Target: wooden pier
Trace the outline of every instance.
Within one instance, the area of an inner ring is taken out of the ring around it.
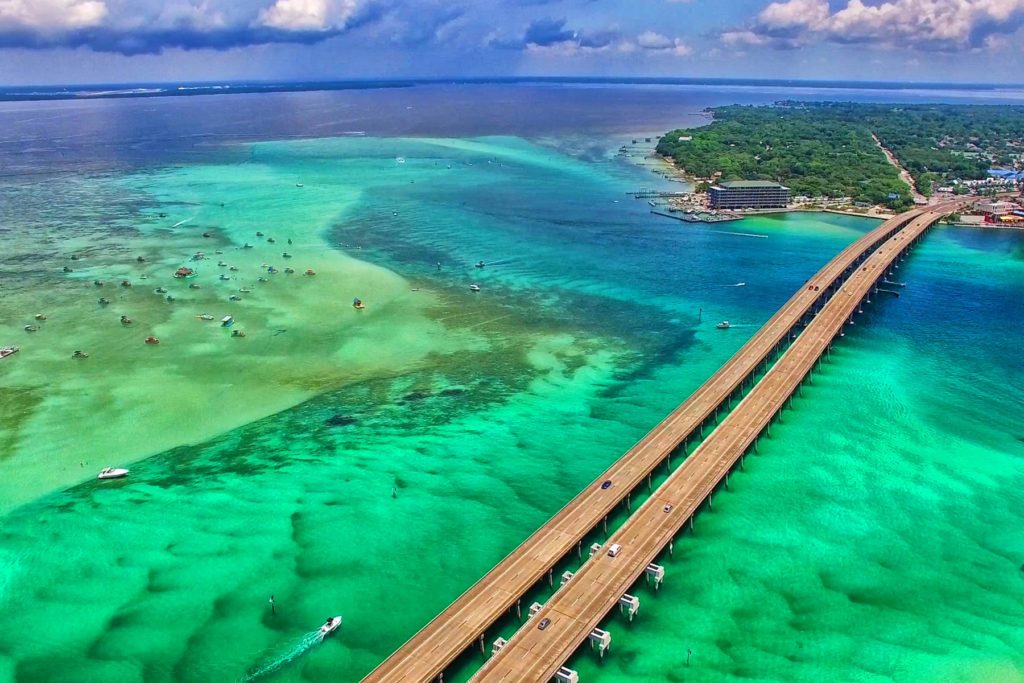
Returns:
[[[365,678],[363,682],[400,683],[435,681],[461,653],[484,642],[487,629],[517,606],[522,596],[548,577],[555,565],[569,554],[582,553],[581,541],[650,478],[655,468],[671,459],[689,441],[704,437],[704,432],[750,385],[754,387],[741,402],[743,419],[754,419],[753,424],[714,432],[732,434],[733,449],[751,443],[761,432],[753,427],[767,414],[773,417],[775,390],[760,389],[768,378],[781,376],[775,367],[755,386],[759,374],[766,370],[777,354],[806,360],[810,342],[787,347],[801,329],[800,341],[821,335],[821,311],[836,301],[860,301],[849,296],[833,297],[837,292],[868,277],[857,270],[878,252],[882,260],[891,252],[891,239],[904,240],[916,226],[927,226],[955,207],[951,204],[931,209],[916,209],[890,219],[846,248],[808,281],[734,356],[673,412],[547,522]],[[641,559],[655,556],[696,509],[731,465],[720,436],[714,449],[701,445],[614,536],[626,554],[613,559],[603,555],[585,565],[529,625],[545,617],[553,620],[550,629],[523,628],[480,672],[480,680],[546,681],[570,655],[598,622],[647,566]],[[783,374],[785,378],[804,377],[795,371]],[[601,482],[612,480],[612,487],[603,490]],[[660,511],[671,503],[671,513]]]

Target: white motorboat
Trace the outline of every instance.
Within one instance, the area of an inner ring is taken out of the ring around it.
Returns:
[[[0,359],[5,358],[18,352],[19,348],[14,346],[0,348]]]
[[[97,478],[100,479],[115,479],[127,477],[129,471],[128,469],[107,467],[100,471]]]
[[[476,284],[471,284],[470,286],[469,284],[469,289],[474,292],[478,292],[481,291],[480,287]]]
[[[231,315],[227,315],[222,318],[221,323],[221,327],[231,327],[234,323],[233,317]]]
[[[325,623],[320,627],[319,632],[321,639],[322,639],[339,628],[342,623],[342,616],[336,616],[327,619]]]
[[[722,321],[716,325],[717,330],[718,329],[727,329],[731,327],[729,321]]]

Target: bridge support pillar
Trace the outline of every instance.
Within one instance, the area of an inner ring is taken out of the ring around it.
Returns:
[[[480,637],[479,642],[481,653],[482,655],[486,655],[485,644],[485,637],[484,633],[481,633]]]
[[[553,568],[550,568],[548,572],[548,579],[549,587],[553,587]]]
[[[745,470],[744,469],[744,456],[741,456],[739,462],[741,471]]]
[[[603,521],[603,528],[606,533],[607,531],[607,524],[608,520],[607,515],[605,515]]]
[[[669,543],[669,551],[670,557],[673,557],[674,553],[674,539],[671,539]]]
[[[729,490],[729,474],[730,473],[726,472],[724,480],[725,486],[726,489]]]
[[[521,599],[517,599],[516,605],[516,609],[517,619],[521,619]]]
[[[688,521],[691,532],[693,531],[694,524],[693,519],[693,515],[691,514]]]
[[[650,473],[647,476],[647,486],[649,491],[652,491],[652,477]]]
[[[627,494],[626,503],[628,512],[629,511],[631,511],[631,494]]]
[[[581,561],[582,555],[582,541],[577,542],[577,551],[578,559],[580,559]]]

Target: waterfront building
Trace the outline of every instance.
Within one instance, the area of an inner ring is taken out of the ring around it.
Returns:
[[[976,204],[976,209],[983,213],[998,216],[1009,214],[1021,208],[1011,202],[995,200],[997,201],[981,201]]]
[[[728,181],[719,183],[709,188],[709,200],[711,209],[734,209],[753,208],[757,209],[784,208],[789,204],[789,188],[775,182],[767,181]]]

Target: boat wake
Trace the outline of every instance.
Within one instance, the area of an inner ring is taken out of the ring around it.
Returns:
[[[315,630],[304,635],[288,648],[257,668],[251,671],[241,679],[241,683],[247,683],[261,679],[280,670],[323,641],[323,636],[319,630]]]

